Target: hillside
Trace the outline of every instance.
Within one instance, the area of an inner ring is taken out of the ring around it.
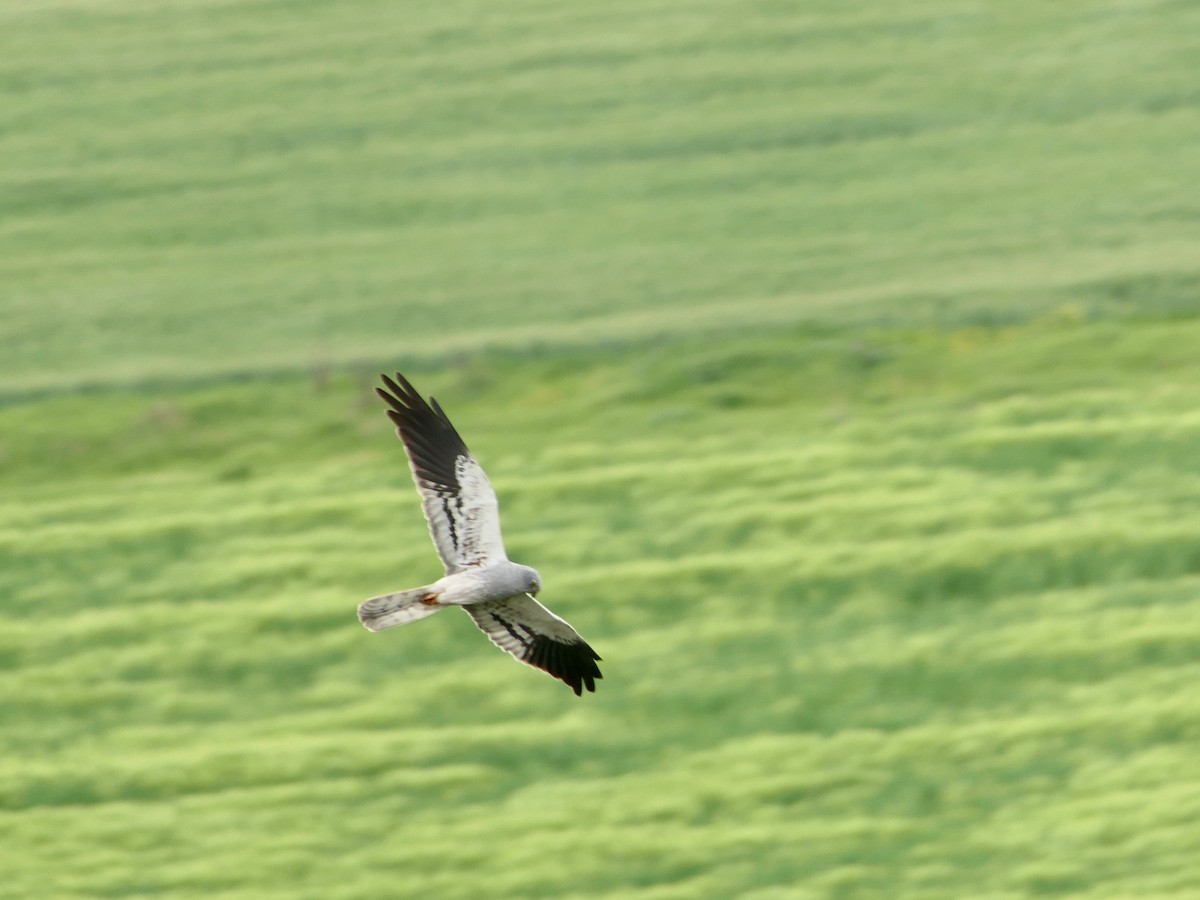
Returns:
[[[112,2],[10,3],[0,12],[0,67],[12,126],[0,132],[0,443],[0,897],[444,898],[1193,897],[1199,888],[1200,469],[1200,209],[1194,188],[1196,9],[1172,3],[1009,4],[1001,11],[950,3],[722,6],[689,0],[567,8],[551,4],[195,3]],[[541,570],[545,599],[603,654],[604,681],[586,698],[505,657],[455,612],[377,636],[355,622],[359,600],[439,575],[401,450],[370,388],[379,371],[397,368],[444,405],[498,488],[510,555]]]
[[[9,408],[0,419],[6,441],[40,421],[60,424],[9,448],[0,586],[9,598],[0,646],[7,765],[0,786],[7,891],[27,897],[52,884],[56,895],[381,896],[757,896],[876,892],[907,896],[1067,891],[1090,896],[1174,891],[1196,884],[1196,692],[1200,555],[1191,518],[1200,490],[1194,464],[1200,394],[1195,355],[1158,348],[1196,346],[1200,322],[1124,326],[1064,324],[856,338],[796,334],[635,352],[479,360],[469,369],[425,374],[498,484],[512,554],[541,568],[548,600],[573,620],[605,655],[605,680],[584,700],[494,651],[464,617],[447,614],[387,635],[368,635],[352,618],[358,599],[438,574],[397,444],[361,381],[279,379],[156,395],[101,393]]]
[[[0,216],[1,390],[12,391],[385,360],[436,359],[485,347],[533,347],[752,325],[1006,321],[1078,303],[1090,312],[1196,312],[1200,231],[1194,188],[1199,11],[1178,3],[1006,3],[1002,11],[952,2],[807,4],[802,12],[768,0],[734,5],[676,0],[570,8],[542,0],[517,0],[504,6],[359,0],[349,5],[283,0],[68,3],[7,3],[0,12],[0,66],[10,127],[0,132]]]

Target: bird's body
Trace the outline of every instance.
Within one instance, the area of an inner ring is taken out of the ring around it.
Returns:
[[[434,399],[427,403],[398,372],[395,379],[382,376],[388,391],[375,389],[390,407],[388,412],[406,449],[432,536],[447,575],[430,585],[371,598],[360,605],[357,613],[363,625],[374,632],[414,621],[451,606],[462,606],[496,645],[522,661],[542,669],[569,685],[577,695],[595,689],[594,681],[602,677],[596,662],[601,659],[570,625],[533,599],[542,586],[538,571],[508,560],[499,529],[498,503],[487,477]]]
[[[422,618],[447,606],[468,606],[504,600],[540,589],[540,580],[534,569],[503,559],[486,565],[454,572],[427,586],[377,597],[362,603],[359,610],[360,621],[371,630],[376,631]]]

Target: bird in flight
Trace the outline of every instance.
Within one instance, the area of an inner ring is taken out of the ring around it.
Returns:
[[[427,402],[398,371],[394,379],[381,375],[385,388],[376,388],[404,446],[437,552],[447,575],[432,584],[368,599],[357,608],[362,625],[374,632],[415,621],[452,606],[462,607],[493,643],[522,662],[541,669],[570,686],[578,697],[585,688],[594,693],[596,680],[603,677],[596,663],[601,658],[567,622],[534,599],[541,587],[541,578],[535,569],[512,562],[507,557],[500,530],[498,501],[487,477],[435,399]]]

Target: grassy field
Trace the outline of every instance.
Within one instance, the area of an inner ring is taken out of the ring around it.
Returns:
[[[444,399],[499,484],[513,554],[542,568],[549,598],[605,655],[606,680],[585,700],[492,650],[465,617],[439,617],[382,637],[366,634],[352,618],[357,599],[438,574],[397,447],[361,380],[339,375],[321,389],[298,377],[159,393],[93,393],[7,407],[0,419],[8,446],[0,587],[8,599],[0,642],[6,763],[0,782],[5,889],[14,896],[690,896],[1148,894],[1195,891],[1200,808],[1200,659],[1197,439],[1200,435],[1199,321],[843,337],[804,334],[524,359],[489,358],[470,368],[417,374]]]
[[[708,4],[694,0],[609,5],[206,2],[113,2],[7,3],[0,11],[0,71],[7,121],[0,138],[0,554],[0,897],[457,898],[1194,897],[1200,894],[1200,464],[1200,196],[1195,192],[1200,7],[1184,3],[960,4]],[[500,654],[458,613],[372,636],[353,617],[357,601],[439,575],[400,448],[370,387],[379,369],[399,367],[442,401],[499,489],[511,556],[542,571],[545,598],[605,656],[597,695],[584,697]]]
[[[0,133],[0,273],[6,389],[267,369],[542,344],[798,319],[837,323],[921,314],[936,322],[1041,311],[1074,300],[1102,309],[1195,308],[1199,225],[1195,195],[1200,9],[1187,2],[1011,2],[1000,11],[952,0],[804,4],[661,0],[567,7],[547,0],[513,0],[500,11],[482,3],[296,2],[10,1],[0,6],[0,74],[7,126]]]

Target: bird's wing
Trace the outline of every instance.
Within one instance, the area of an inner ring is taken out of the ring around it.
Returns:
[[[527,593],[502,600],[464,606],[481,630],[499,647],[523,662],[541,669],[570,686],[577,696],[581,695],[583,686],[594,693],[596,679],[603,678],[596,662],[601,658],[567,622],[554,614]]]
[[[388,416],[394,424],[406,450],[415,482],[421,496],[432,539],[448,574],[473,566],[506,559],[500,528],[497,498],[483,470],[473,457],[441,408],[432,397],[428,404],[403,376],[397,373],[394,380],[383,374],[382,379],[388,390],[376,388],[377,393],[389,404]]]

